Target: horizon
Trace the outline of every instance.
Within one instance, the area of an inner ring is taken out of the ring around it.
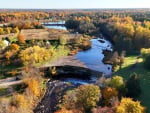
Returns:
[[[41,0],[29,0],[23,1],[17,0],[9,1],[11,0],[6,0],[0,3],[0,9],[109,9],[107,8],[114,9],[118,9],[122,8],[125,9],[132,8],[130,9],[139,8],[150,8],[150,1],[148,0],[130,0],[104,0],[106,1],[100,0],[72,0],[71,2],[68,0],[56,0],[58,1],[50,0],[51,1],[45,0],[44,2]]]

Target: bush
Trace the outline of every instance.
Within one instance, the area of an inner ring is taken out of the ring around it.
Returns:
[[[145,113],[145,108],[139,104],[141,103],[137,101],[137,102],[134,101],[130,98],[122,98],[121,102],[119,106],[117,106],[116,111],[116,113]]]
[[[132,98],[137,97],[141,94],[141,91],[140,82],[137,74],[135,72],[134,75],[133,73],[127,81],[126,83],[127,93],[128,98],[129,97],[134,97]]]

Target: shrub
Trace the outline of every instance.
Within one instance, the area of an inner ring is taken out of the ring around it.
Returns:
[[[145,113],[145,108],[139,104],[141,103],[137,101],[137,102],[134,101],[130,98],[122,98],[121,102],[119,106],[117,106],[116,111],[116,113]]]

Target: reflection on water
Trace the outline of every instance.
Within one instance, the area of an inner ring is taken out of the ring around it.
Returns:
[[[54,26],[53,24],[65,24],[65,21],[61,21],[57,22],[49,22],[45,24],[50,24],[45,26],[48,28],[59,29],[67,30],[68,29],[64,26],[60,26],[62,25],[56,26],[57,25]]]
[[[72,78],[65,78],[64,82],[65,81],[66,82],[70,82],[77,85],[77,84],[81,85],[79,84],[85,84],[94,83],[96,81],[92,80],[84,80]]]
[[[112,51],[112,46],[110,42],[104,39],[104,42],[103,43],[98,40],[100,39],[93,39],[91,40],[92,44],[92,48],[86,51],[82,51],[77,53],[76,58],[80,60],[82,62],[86,64],[87,66],[88,67],[93,70],[100,71],[98,72],[103,72],[105,76],[107,76],[111,75],[112,71],[112,66],[108,64],[104,64],[102,61],[104,57],[103,52],[102,54],[103,50],[107,50],[105,49]]]
[[[64,26],[46,26],[47,28],[60,29],[66,30],[68,29]]]

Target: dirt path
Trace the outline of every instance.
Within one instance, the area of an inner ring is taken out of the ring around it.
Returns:
[[[11,81],[8,82],[0,83],[0,88],[6,88],[13,85],[21,84],[23,81],[21,80],[17,80],[19,81],[13,81],[9,82]]]

